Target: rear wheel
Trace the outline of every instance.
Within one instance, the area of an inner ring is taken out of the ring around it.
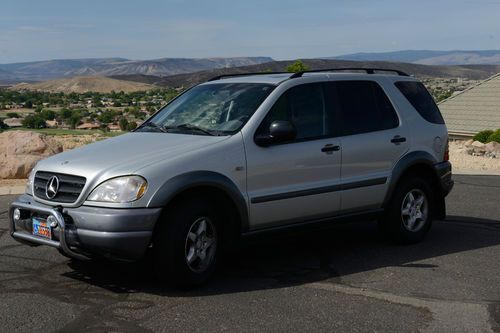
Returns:
[[[380,222],[381,229],[393,240],[399,243],[413,243],[421,241],[426,235],[431,226],[434,212],[434,194],[430,185],[423,178],[417,177],[413,177],[404,180],[398,185],[388,206],[384,217]]]
[[[218,257],[221,237],[220,232],[221,215],[215,205],[205,198],[194,198],[190,200],[183,200],[170,205],[155,231],[153,242],[153,255],[156,271],[162,280],[170,280],[176,287],[187,288],[202,284],[208,280],[214,271]]]

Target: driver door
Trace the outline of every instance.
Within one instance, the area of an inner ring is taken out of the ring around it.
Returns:
[[[340,208],[340,173],[341,165],[340,142],[333,134],[333,115],[324,94],[323,83],[313,83],[293,87],[283,94],[270,110],[255,134],[268,130],[271,123],[276,120],[290,121],[295,127],[297,134],[295,140],[262,148],[253,142],[245,142],[247,158],[247,188],[250,201],[250,230],[289,224],[334,215]]]

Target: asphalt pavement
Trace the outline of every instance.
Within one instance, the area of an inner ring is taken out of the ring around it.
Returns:
[[[375,222],[365,222],[337,225],[328,230],[300,232],[278,236],[262,237],[246,241],[243,248],[226,260],[210,283],[198,289],[183,292],[174,290],[153,280],[147,263],[83,262],[72,261],[60,255],[55,249],[47,247],[29,247],[15,242],[8,233],[7,209],[14,196],[0,196],[0,332],[65,331],[101,332],[106,331],[127,332],[174,331],[286,331],[427,332],[477,332],[500,331],[500,176],[455,176],[456,186],[447,199],[448,218],[444,221],[436,221],[425,241],[408,247],[390,244],[377,231]]]

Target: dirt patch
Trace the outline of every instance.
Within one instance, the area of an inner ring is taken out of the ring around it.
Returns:
[[[62,145],[64,151],[70,150],[88,144],[105,139],[106,137],[102,135],[98,134],[91,134],[87,135],[62,135],[54,136],[52,137]]]
[[[465,141],[451,141],[449,145],[450,151],[450,162],[452,163],[454,172],[467,172],[490,173],[500,174],[500,156],[495,158],[484,156],[475,156],[468,153],[468,149]]]
[[[27,181],[27,179],[0,179],[0,187],[4,187],[21,186],[25,186]]]

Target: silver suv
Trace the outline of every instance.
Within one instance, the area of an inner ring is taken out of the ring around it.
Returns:
[[[409,243],[421,240],[429,230],[432,220],[445,218],[445,197],[452,188],[451,165],[448,161],[448,135],[443,119],[431,96],[420,82],[399,71],[348,68],[294,73],[267,73],[221,76],[187,90],[169,103],[133,132],[56,155],[39,162],[30,175],[25,193],[13,203],[10,210],[11,234],[16,240],[32,245],[50,245],[68,257],[80,259],[98,256],[134,260],[151,253],[160,276],[167,277],[177,284],[187,286],[203,283],[213,271],[222,247],[242,236],[275,230],[352,219],[376,219],[384,232],[397,242]]]

